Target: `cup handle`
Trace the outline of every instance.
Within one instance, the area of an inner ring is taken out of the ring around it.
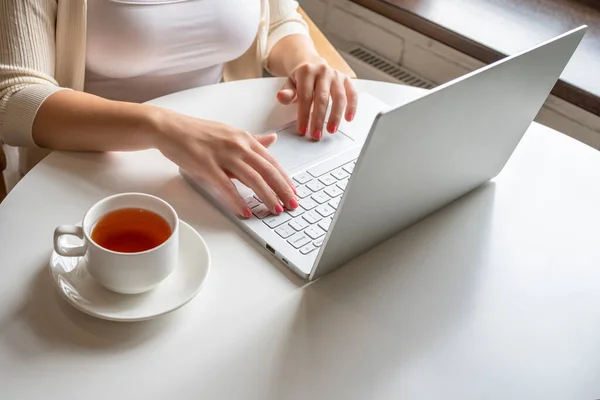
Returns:
[[[55,252],[62,256],[69,257],[80,257],[84,256],[87,250],[87,242],[80,246],[76,247],[71,247],[67,248],[63,247],[60,243],[60,238],[64,235],[72,235],[85,240],[84,235],[83,228],[79,226],[67,225],[61,225],[55,229],[53,241],[54,247]]]

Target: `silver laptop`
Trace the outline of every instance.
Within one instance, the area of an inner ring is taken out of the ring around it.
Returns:
[[[197,189],[280,261],[305,279],[313,280],[333,270],[496,176],[502,169],[538,112],[584,36],[587,26],[582,26],[531,49],[507,58],[436,88],[408,104],[393,108],[366,94],[359,94],[358,112],[352,124],[343,123],[334,135],[327,135],[320,143],[295,135],[295,123],[276,129],[279,139],[270,151],[294,178],[297,185],[300,208],[274,217],[249,189],[239,183],[238,188],[255,215],[247,220],[240,219],[228,211],[220,194],[207,184],[182,174]]]

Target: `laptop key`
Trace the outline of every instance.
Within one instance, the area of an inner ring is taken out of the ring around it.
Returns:
[[[299,218],[295,218],[289,222],[290,226],[297,231],[301,231],[305,229],[305,228],[309,226],[309,223],[303,218],[301,217],[297,217]]]
[[[275,228],[282,224],[291,220],[291,216],[285,213],[283,213],[278,215],[274,215],[264,219],[263,222],[268,226],[271,228]]]
[[[311,195],[312,193],[313,192],[304,186],[300,186],[298,187],[297,188],[297,195],[299,199],[305,198]]]
[[[350,163],[348,164],[347,164],[342,167],[347,173],[352,174],[352,173],[354,169],[355,165],[354,163]]]
[[[308,244],[304,246],[301,248],[300,249],[301,254],[306,255],[308,254],[317,248],[312,243],[308,243]]]
[[[317,226],[310,226],[303,232],[307,235],[313,240],[317,239],[325,234],[326,232],[319,227]]]
[[[324,185],[317,180],[316,179],[307,183],[306,186],[309,189],[314,192],[318,192],[320,190],[324,188]]]
[[[332,220],[331,216],[330,218],[326,218],[322,220],[318,223],[318,226],[322,228],[323,230],[328,231],[330,227]]]
[[[332,198],[323,191],[321,191],[312,195],[312,199],[316,201],[317,203],[321,204],[325,203],[331,199]]]
[[[315,209],[321,216],[326,217],[327,217],[335,213],[335,209],[330,206],[327,204],[323,204],[321,205]]]
[[[252,196],[260,203],[263,203],[261,199],[256,195]]]
[[[337,198],[329,202],[329,205],[333,208],[337,210],[338,207],[341,200],[341,198]]]
[[[298,249],[304,246],[310,242],[311,242],[311,239],[305,234],[301,232],[298,232],[290,238],[288,239],[288,243],[290,243],[294,248]]]
[[[276,229],[275,230],[276,233],[284,239],[286,239],[294,234],[295,234],[295,230],[288,224],[287,223],[285,224],[280,226]]]
[[[343,180],[338,182],[337,185],[340,189],[345,190],[348,183],[349,179],[345,179]]]
[[[308,182],[308,181],[312,180],[312,178],[307,172],[303,172],[293,177],[294,180],[301,185],[302,185]]]
[[[337,185],[333,185],[328,187],[323,191],[326,193],[331,197],[333,198],[341,195],[342,193],[343,195],[343,190],[341,190]]]
[[[269,209],[263,204],[260,204],[260,205],[252,209],[252,212],[257,218],[262,219],[270,215],[271,213]]]
[[[251,196],[245,199],[245,201],[249,208],[253,208],[259,205],[260,203],[257,199],[252,196]]]
[[[340,168],[331,172],[331,175],[335,177],[336,179],[341,180],[349,177],[349,174],[341,168]]]
[[[310,198],[304,198],[306,199],[301,199],[299,200],[299,204],[302,208],[306,210],[310,210],[314,208],[319,205],[315,201]]]
[[[332,185],[333,184],[337,182],[337,179],[335,178],[330,174],[325,174],[327,175],[324,175],[318,179],[320,182],[326,186]]]
[[[318,247],[322,246],[322,245],[324,241],[325,237],[324,236],[314,241],[313,244],[314,246]]]
[[[314,224],[321,220],[323,218],[317,213],[314,210],[304,214],[302,217],[310,224]]]
[[[302,215],[305,211],[302,207],[298,207],[294,210],[288,210],[287,213],[292,217],[296,217]]]

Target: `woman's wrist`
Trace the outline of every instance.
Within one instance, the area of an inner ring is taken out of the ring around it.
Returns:
[[[279,76],[288,76],[296,69],[302,65],[307,64],[327,64],[326,60],[318,54],[311,39],[304,35],[290,35],[280,40],[273,48],[269,57],[269,69],[275,74]]]
[[[320,64],[327,65],[327,61],[322,57],[315,51],[311,51],[304,49],[303,51],[295,53],[285,60],[285,65],[286,75],[290,75],[299,67],[303,65],[310,64]]]
[[[312,54],[305,54],[292,62],[287,66],[288,75],[292,74],[296,69],[303,65],[309,64],[320,65],[328,65],[326,60],[317,53]]]
[[[173,117],[174,112],[170,110],[155,106],[146,105],[142,105],[143,108],[141,116],[141,127],[140,132],[143,136],[142,140],[147,141],[149,148],[155,148],[159,150],[170,130],[168,126]]]

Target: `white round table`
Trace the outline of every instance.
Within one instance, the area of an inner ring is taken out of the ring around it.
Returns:
[[[447,207],[342,268],[308,286],[278,264],[184,182],[175,166],[156,151],[104,154],[53,153],[23,179],[0,206],[0,398],[5,399],[273,399],[598,399],[600,395],[600,153],[551,129],[533,123],[501,175],[487,185]],[[182,219],[194,226],[207,242],[213,257],[212,272],[203,290],[192,302],[170,315],[142,323],[112,323],[88,317],[69,306],[54,290],[47,268],[53,230],[59,224],[77,222],[89,206],[104,196],[124,191],[141,191],[158,195],[173,204]],[[281,80],[267,79],[217,85],[170,95],[153,103],[200,117],[217,119],[256,133],[274,127],[293,116],[293,109],[276,105],[274,99]],[[391,104],[400,104],[424,93],[414,88],[357,80],[357,87]]]

